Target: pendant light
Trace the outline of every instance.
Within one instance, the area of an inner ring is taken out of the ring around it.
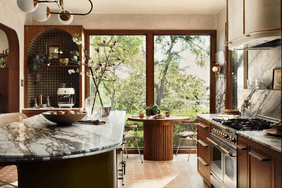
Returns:
[[[38,0],[17,0],[17,4],[20,9],[24,12],[26,12],[30,13],[36,10],[38,6]]]
[[[90,14],[90,13],[93,9],[93,4],[91,0],[89,0],[90,6],[90,10],[86,13],[72,13],[71,11],[64,9],[64,0],[17,0],[18,7],[23,11],[25,12],[32,13],[32,17],[36,20],[40,22],[42,22],[46,21],[50,18],[51,14],[58,14],[58,18],[59,22],[65,25],[70,24],[73,20],[73,15],[84,16]],[[60,12],[51,12],[50,9],[45,3],[56,3],[61,10]]]
[[[48,20],[49,19],[51,15],[50,13],[50,9],[47,5],[43,4],[40,4],[37,9],[33,12],[32,13],[32,17],[36,20],[40,22],[44,22]]]
[[[59,13],[61,14],[58,14],[58,18],[59,22],[65,25],[66,25],[70,24],[73,20],[73,15],[70,14],[72,13],[68,10],[63,10]]]

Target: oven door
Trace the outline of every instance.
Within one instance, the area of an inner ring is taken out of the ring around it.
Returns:
[[[211,139],[207,138],[210,142],[211,162],[211,182],[216,188],[220,187],[225,188],[236,188],[237,184],[237,168],[236,149],[231,146],[229,146],[227,142],[224,140],[218,138],[212,134],[211,135]]]
[[[210,163],[211,167],[212,175],[217,176],[214,178],[216,178],[223,182],[224,167],[223,160],[223,152],[214,144],[210,140],[210,156],[211,161]],[[215,142],[218,140],[211,136],[211,140]]]
[[[229,155],[225,153],[223,154],[224,164],[224,177],[223,175],[224,184],[229,188],[235,188],[237,184],[237,168],[236,164],[237,164],[236,154],[234,153],[232,158],[230,155]],[[235,151],[236,153],[236,150]]]

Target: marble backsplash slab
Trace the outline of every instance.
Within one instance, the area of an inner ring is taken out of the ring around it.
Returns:
[[[262,84],[268,86],[272,84],[273,70],[274,68],[281,67],[281,46],[274,48],[270,50],[252,50],[248,52],[248,78],[257,79],[259,79]]]
[[[220,114],[223,113],[223,112],[225,108],[225,96],[226,86],[226,82],[224,78],[218,78],[216,81],[216,113]]]
[[[259,115],[263,115],[274,118],[281,119],[281,90],[258,90],[253,93],[253,94],[250,100],[249,101],[250,106],[245,111],[247,116],[251,116],[253,117]],[[238,91],[238,108],[240,109],[243,103],[247,98],[251,92],[252,91],[247,89],[243,89]]]

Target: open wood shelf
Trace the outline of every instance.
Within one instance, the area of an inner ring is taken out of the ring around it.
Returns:
[[[79,65],[51,65],[48,67],[79,67]]]

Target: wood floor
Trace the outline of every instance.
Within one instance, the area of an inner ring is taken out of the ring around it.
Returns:
[[[201,177],[197,172],[197,154],[191,154],[189,162],[187,154],[180,154],[176,156],[174,154],[174,159],[171,161],[149,161],[145,160],[143,165],[140,160],[139,155],[131,154],[126,158],[127,164],[125,179],[125,184],[124,188],[146,188],[144,187],[157,188],[208,188]]]

